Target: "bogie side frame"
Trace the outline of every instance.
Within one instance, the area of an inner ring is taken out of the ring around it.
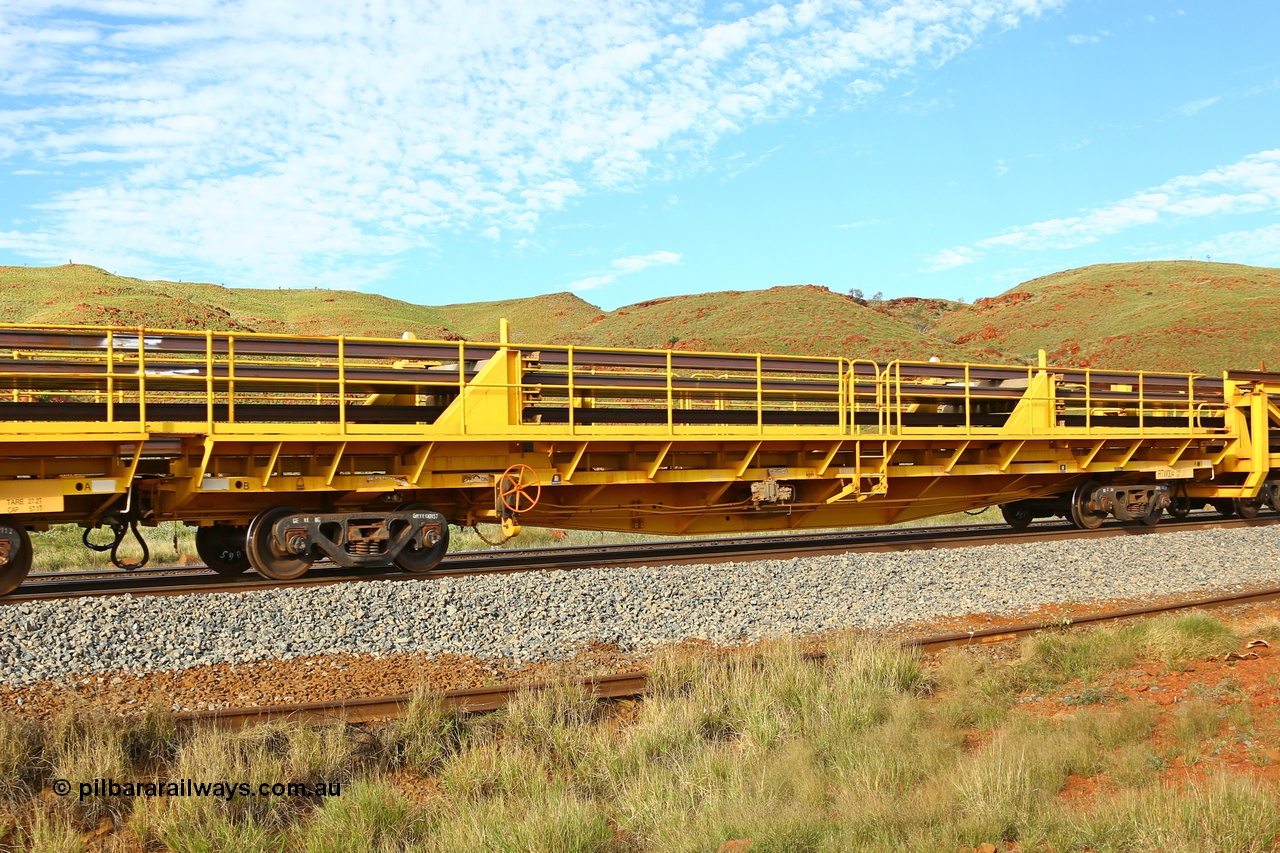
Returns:
[[[69,522],[115,529],[176,519],[205,528],[206,562],[231,574],[249,566],[281,578],[323,556],[347,564],[394,562],[411,571],[427,570],[443,555],[449,526],[487,523],[682,534],[883,524],[1001,504],[1015,527],[1041,515],[1064,515],[1087,527],[1107,514],[1154,523],[1161,511],[1206,504],[1248,511],[1280,500],[1274,472],[1280,471],[1280,374],[1229,372],[1222,376],[1049,367],[1014,366],[518,344],[510,342],[505,320],[497,343],[271,335],[233,332],[0,325],[0,590],[22,570],[26,531]]]

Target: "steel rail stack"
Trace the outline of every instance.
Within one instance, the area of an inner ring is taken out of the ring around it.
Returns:
[[[1110,515],[1153,525],[1164,510],[1181,515],[1208,502],[1224,513],[1253,517],[1264,504],[1279,510],[1279,375],[1251,372],[1202,375],[1049,367],[985,365],[513,344],[504,321],[497,343],[291,336],[232,332],[0,325],[0,593],[17,588],[32,564],[29,531],[64,522],[111,529],[114,547],[137,526],[175,520],[197,525],[197,548],[211,568],[230,575],[251,569],[280,580],[299,576],[320,558],[345,566],[393,565],[414,573],[434,569],[447,549],[449,524],[499,523],[511,535],[522,525],[677,534],[779,530],[888,523],[999,504],[1015,528],[1042,516],[1061,515],[1086,528]]]

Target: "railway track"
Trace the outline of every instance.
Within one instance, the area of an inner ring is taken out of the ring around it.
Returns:
[[[1213,513],[1201,513],[1181,520],[1167,519],[1158,526],[1128,525],[1112,521],[1096,529],[1078,529],[1066,523],[1038,523],[1025,530],[1012,530],[1005,524],[899,529],[872,532],[812,533],[656,542],[609,546],[540,548],[508,551],[462,552],[449,557],[434,571],[418,574],[383,568],[352,570],[321,566],[295,580],[269,580],[251,573],[232,580],[199,567],[164,567],[139,571],[110,571],[34,574],[15,592],[0,598],[0,605],[86,596],[139,595],[234,592],[262,589],[319,586],[370,580],[398,581],[557,569],[710,563],[757,558],[782,559],[843,553],[868,553],[1045,541],[1152,535],[1171,532],[1265,526],[1280,522],[1280,514],[1269,514],[1253,519],[1224,519]]]
[[[1213,609],[1280,600],[1280,587],[1249,592],[1174,601],[1169,603],[1123,610],[1105,611],[1072,617],[1069,621],[1038,621],[902,640],[902,646],[930,653],[957,646],[997,644],[1045,630],[1099,625],[1194,609]],[[208,724],[230,728],[283,719],[313,724],[369,722],[403,717],[413,699],[411,693],[356,699],[184,712],[176,717],[181,724]],[[490,686],[446,691],[439,698],[446,709],[470,713],[498,710],[518,695],[546,689],[547,683]],[[647,692],[649,676],[647,669],[628,672],[587,677],[576,682],[582,689],[598,699],[641,698]],[[809,656],[816,661],[825,656],[819,652]]]

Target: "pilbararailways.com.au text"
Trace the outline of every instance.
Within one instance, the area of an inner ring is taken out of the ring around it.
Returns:
[[[226,781],[205,782],[191,779],[119,782],[112,778],[99,778],[74,784],[67,779],[55,779],[52,784],[53,792],[59,796],[78,795],[79,800],[104,797],[213,797],[227,801],[240,797],[341,797],[341,782],[265,782],[257,783]]]

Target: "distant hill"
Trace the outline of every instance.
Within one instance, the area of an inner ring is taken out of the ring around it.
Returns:
[[[1280,367],[1280,270],[1205,262],[1173,261],[1097,265],[1044,276],[970,305],[945,300],[908,298],[867,301],[812,285],[785,286],[755,291],[727,291],[650,300],[607,312],[568,292],[501,301],[424,306],[371,294],[348,291],[226,288],[219,285],[123,278],[91,266],[0,267],[0,316],[11,322],[203,328],[279,333],[396,336],[407,331],[421,338],[494,340],[502,317],[510,318],[516,342],[841,356],[886,362],[896,358],[1033,362],[1038,348],[1046,348],[1053,363],[1107,368],[1215,372],[1228,368]]]
[[[512,340],[519,342],[549,343],[560,337],[586,325],[601,315],[602,309],[570,293],[558,293],[519,299],[446,305],[436,309],[445,320],[468,340],[496,340],[501,318],[511,321]]]
[[[953,344],[917,329],[908,318],[861,304],[848,296],[818,286],[802,285],[743,292],[728,291],[651,300],[623,307],[603,315],[577,331],[560,336],[552,342],[619,347],[665,348],[728,352],[765,352],[866,358],[883,362],[895,358],[973,359],[977,348]]]
[[[1039,347],[1048,350],[1050,361],[1064,365],[1216,373],[1226,368],[1255,369],[1262,363],[1280,369],[1280,270],[1221,263],[1176,261],[1093,265],[1031,280],[992,298],[978,300],[970,308],[944,313],[929,331],[954,340],[958,346],[984,346],[1014,358],[1031,360]]]
[[[516,340],[534,341],[582,325],[600,313],[600,309],[567,292],[522,299],[440,306],[426,306],[355,291],[229,288],[213,284],[144,280],[120,277],[88,265],[67,265],[47,268],[0,267],[0,315],[10,322],[28,323],[147,326],[184,329],[218,329],[278,333],[395,337],[408,330],[420,338],[495,339],[500,317],[519,318],[512,331]]]

